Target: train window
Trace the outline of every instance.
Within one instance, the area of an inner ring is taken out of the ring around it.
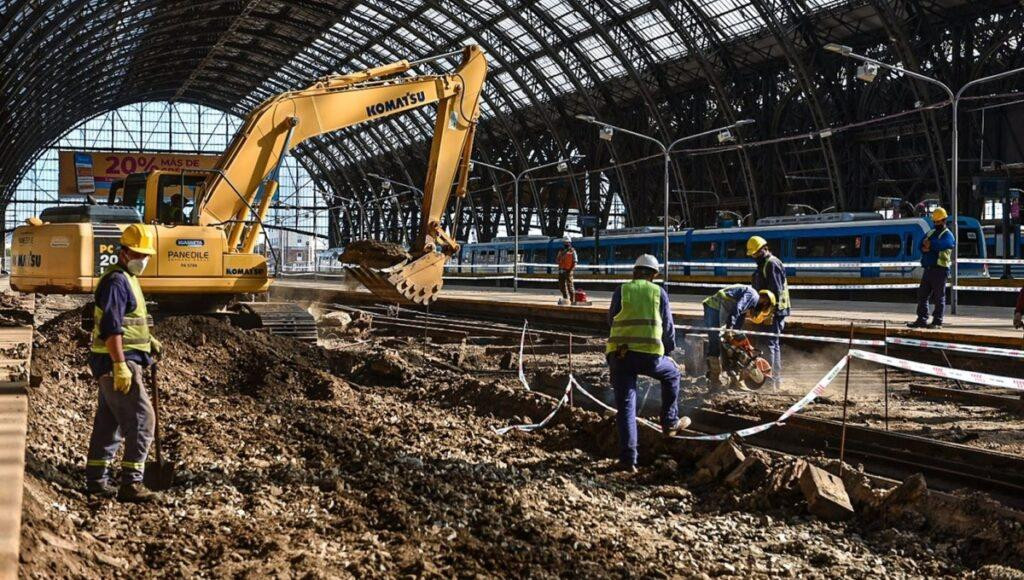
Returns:
[[[696,259],[717,257],[718,244],[715,242],[700,242],[692,244],[692,257]]]
[[[747,259],[745,244],[747,242],[740,240],[728,242],[726,245],[725,254],[726,252],[726,258],[741,259]]]
[[[534,250],[530,253],[531,262],[541,264],[547,263],[547,254],[546,250],[540,249]]]
[[[601,247],[599,250],[599,258],[598,263],[602,264],[606,264],[609,260],[609,256],[610,248],[608,247]]]
[[[798,258],[823,258],[828,256],[830,238],[799,238],[795,240],[795,256]]]
[[[670,260],[685,260],[686,256],[685,251],[686,247],[684,243],[671,243],[669,252]]]
[[[578,248],[576,249],[578,261],[582,264],[590,264],[593,262],[594,252],[594,248],[590,247],[583,248]]]
[[[905,238],[905,242],[906,254],[908,256],[912,256],[916,249],[913,242],[913,234],[907,234]]]
[[[639,245],[624,245],[615,247],[615,252],[614,254],[616,262],[633,262],[641,255],[649,252],[649,248],[647,246]]]
[[[876,238],[876,255],[884,258],[891,257],[896,257],[900,255],[901,247],[901,237],[897,234],[885,234]]]
[[[843,237],[831,238],[829,257],[859,257],[861,252],[861,241],[863,239],[859,236]]]

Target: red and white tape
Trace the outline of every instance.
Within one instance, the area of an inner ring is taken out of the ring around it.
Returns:
[[[923,348],[931,348],[952,351],[1024,359],[1024,350],[1002,348],[934,341],[901,337],[890,337],[886,340],[889,344],[918,347]]]
[[[849,356],[896,368],[933,376],[988,386],[1024,391],[1024,379],[1006,377],[971,371],[967,371],[901,359],[896,358],[881,354],[853,349],[849,351]]]

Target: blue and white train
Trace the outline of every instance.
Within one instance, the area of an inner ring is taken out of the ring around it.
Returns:
[[[745,242],[753,235],[765,237],[774,253],[787,263],[787,275],[827,277],[913,277],[921,256],[920,243],[932,226],[929,218],[885,219],[877,213],[828,213],[829,214],[761,218],[753,227],[676,230],[669,233],[670,274],[689,276],[732,276],[749,274],[752,262],[745,254]],[[584,268],[577,275],[625,273],[621,267],[632,264],[639,255],[647,253],[664,260],[663,231],[655,226],[603,232],[598,241],[590,236],[572,239],[581,265],[616,266],[620,268]],[[449,270],[454,274],[494,274],[494,264],[511,264],[514,247],[513,238],[499,238],[490,243],[463,244],[456,265]],[[542,236],[520,237],[520,264],[552,264],[548,266],[528,265],[520,270],[525,274],[555,274],[555,256],[562,245],[561,239]],[[959,216],[959,259],[986,259],[986,247],[981,225],[976,218]],[[988,277],[988,265],[972,263],[959,266],[962,277]],[[908,263],[898,267],[871,266],[883,263]]]

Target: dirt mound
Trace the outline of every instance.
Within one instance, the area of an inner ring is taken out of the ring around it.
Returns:
[[[408,340],[370,340],[336,351],[242,330],[203,316],[159,320],[155,330],[167,353],[160,364],[166,452],[179,464],[179,481],[160,504],[139,506],[89,500],[80,493],[87,441],[95,405],[95,385],[85,366],[88,334],[78,328],[77,313],[67,313],[40,327],[33,364],[43,383],[30,393],[26,508],[24,512],[22,576],[196,576],[369,577],[388,576],[678,576],[682,575],[787,576],[949,575],[963,573],[954,551],[933,554],[922,537],[920,552],[896,552],[890,542],[853,535],[848,525],[707,510],[681,483],[685,476],[670,458],[636,477],[598,474],[595,454],[610,456],[615,445],[613,420],[578,408],[565,408],[547,428],[532,434],[494,435],[493,427],[543,418],[554,404],[548,397],[523,391],[514,374],[466,374],[452,368],[458,346],[440,347]],[[643,430],[644,457],[657,458],[659,438]]]
[[[394,243],[371,240],[362,240],[352,242],[346,246],[344,251],[338,260],[343,263],[358,264],[371,268],[387,268],[411,257],[402,246]]]

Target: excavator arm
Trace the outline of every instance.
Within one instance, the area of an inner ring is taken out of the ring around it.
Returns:
[[[413,258],[381,273],[361,265],[354,268],[352,274],[381,297],[425,303],[432,300],[440,288],[444,264],[459,249],[457,244],[440,226],[458,172],[457,195],[465,195],[470,153],[487,66],[484,54],[477,45],[463,48],[461,64],[449,75],[400,76],[413,66],[406,60],[350,74],[325,77],[306,89],[284,93],[268,100],[252,111],[207,181],[197,209],[200,225],[228,224],[228,252],[251,252],[278,184],[277,173],[285,153],[305,140],[322,134],[434,104],[438,109],[424,192],[421,227],[411,253]]]

